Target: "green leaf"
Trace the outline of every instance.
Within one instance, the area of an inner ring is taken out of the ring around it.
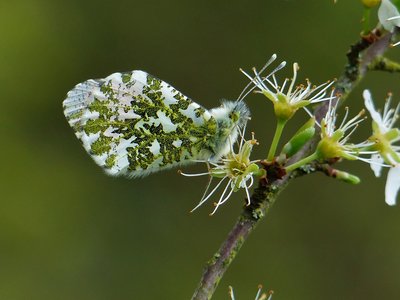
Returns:
[[[400,0],[391,0],[392,3],[396,6],[399,11],[400,9]]]

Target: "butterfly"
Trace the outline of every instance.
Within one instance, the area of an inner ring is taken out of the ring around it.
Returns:
[[[223,101],[219,107],[208,110],[184,95],[169,84],[143,71],[134,71],[123,73],[114,73],[103,79],[91,79],[76,85],[72,90],[67,93],[67,98],[63,102],[64,114],[78,139],[82,142],[84,148],[97,164],[103,168],[107,174],[119,176],[138,177],[144,176],[154,172],[197,161],[215,162],[228,153],[250,116],[249,109],[243,101]]]

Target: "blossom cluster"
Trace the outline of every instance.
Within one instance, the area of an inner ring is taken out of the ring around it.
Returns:
[[[236,145],[230,143],[230,152],[216,161],[204,161],[208,167],[207,172],[198,174],[181,174],[187,176],[196,176],[205,175],[209,176],[209,183],[205,192],[199,203],[193,210],[199,207],[213,196],[221,188],[222,193],[214,204],[215,207],[211,214],[215,213],[217,209],[229,199],[234,192],[245,190],[247,206],[251,204],[250,188],[254,185],[255,177],[263,177],[268,176],[263,166],[278,162],[287,174],[310,163],[330,163],[345,160],[356,160],[370,164],[375,176],[380,176],[383,167],[389,168],[385,193],[386,204],[395,205],[400,183],[400,130],[394,127],[399,111],[399,105],[395,108],[390,107],[392,95],[389,95],[382,113],[376,109],[369,91],[365,90],[363,94],[365,106],[372,118],[372,132],[371,136],[357,143],[350,142],[351,136],[365,119],[365,110],[361,111],[353,117],[349,117],[349,108],[345,107],[344,117],[338,122],[338,109],[341,102],[340,96],[333,87],[335,81],[327,81],[319,85],[314,85],[308,80],[303,84],[295,85],[299,68],[297,63],[293,63],[293,78],[285,79],[279,83],[278,72],[285,67],[286,62],[282,62],[272,71],[266,74],[262,73],[278,58],[274,54],[258,72],[256,68],[251,69],[253,74],[240,70],[250,81],[239,97],[238,101],[242,101],[251,92],[259,93],[265,96],[273,105],[277,124],[276,131],[266,158],[251,160],[250,156],[253,148],[257,143],[253,134],[251,139],[246,140],[245,128],[239,129],[238,151],[234,149]],[[287,122],[301,109],[310,115],[310,120],[303,125],[282,148],[281,153],[277,151],[282,132]],[[314,135],[317,127],[319,127],[320,136],[314,152],[310,155],[291,164],[289,158],[298,152]],[[327,111],[324,117],[319,122],[315,120],[310,108],[314,103],[326,102]],[[343,171],[335,170],[334,177],[352,183],[361,182],[358,177]],[[211,190],[211,183],[214,178],[220,180]]]

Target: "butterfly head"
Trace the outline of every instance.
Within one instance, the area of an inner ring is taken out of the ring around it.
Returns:
[[[243,101],[223,101],[220,107],[215,108],[210,111],[211,115],[216,119],[218,129],[217,133],[213,140],[214,141],[213,148],[215,154],[211,159],[217,159],[224,155],[228,153],[237,139],[239,131],[244,128],[247,122],[250,118],[250,112],[247,106]]]
[[[211,114],[217,121],[220,128],[225,130],[230,131],[238,127],[240,128],[244,127],[247,122],[250,118],[250,112],[246,104],[242,101],[228,101],[224,100],[220,107],[211,110]]]
[[[235,102],[226,102],[222,105],[227,105],[227,107],[231,106],[231,111],[229,115],[229,117],[232,121],[236,125],[241,128],[244,127],[247,122],[250,118],[250,112],[248,108],[244,102],[242,101],[237,101]]]

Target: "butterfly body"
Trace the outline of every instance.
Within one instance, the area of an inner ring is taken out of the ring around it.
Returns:
[[[114,73],[104,79],[86,81],[77,85],[69,92],[63,103],[65,116],[86,150],[99,165],[110,175],[126,175],[132,177],[144,176],[150,173],[199,160],[215,161],[228,152],[232,143],[236,141],[239,129],[244,126],[249,117],[249,111],[243,102],[223,102],[220,107],[208,110],[193,101],[165,82],[142,71],[133,71],[125,73]]]

